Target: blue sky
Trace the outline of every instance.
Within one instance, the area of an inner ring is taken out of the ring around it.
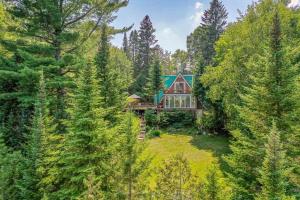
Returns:
[[[138,29],[141,21],[147,13],[150,17],[153,25],[156,30],[155,34],[159,44],[165,49],[170,51],[174,51],[177,49],[186,49],[186,38],[195,28],[201,21],[201,16],[205,10],[209,7],[210,0],[129,0],[129,5],[126,7],[121,9],[117,14],[118,18],[113,23],[114,26],[119,28],[133,24],[135,24],[135,29]],[[238,16],[238,9],[244,12],[249,4],[257,0],[222,0],[229,14],[228,22],[235,21]],[[117,35],[112,41],[113,45],[120,46],[122,43],[123,35]],[[293,0],[293,2],[297,2],[299,0]]]

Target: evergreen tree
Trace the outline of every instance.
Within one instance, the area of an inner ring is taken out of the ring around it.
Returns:
[[[22,173],[24,158],[20,152],[16,151],[12,152],[11,149],[6,146],[1,135],[0,140],[0,199],[3,200],[17,200],[22,199],[22,192],[20,188],[18,186],[20,180],[22,180]]]
[[[60,178],[59,179],[60,169],[58,165],[61,151],[62,151],[62,144],[63,136],[56,132],[56,124],[55,124],[52,116],[50,116],[49,107],[49,102],[46,91],[46,86],[43,72],[42,70],[40,81],[39,92],[35,110],[34,125],[32,129],[32,137],[33,137],[30,141],[37,143],[29,146],[36,146],[35,159],[32,159],[33,162],[31,166],[35,168],[35,176],[37,176],[38,181],[36,185],[37,190],[33,191],[37,194],[39,190],[40,199],[43,196],[47,196],[48,198],[53,199],[56,191],[58,191]]]
[[[285,199],[286,195],[287,179],[287,166],[285,152],[281,143],[280,139],[280,135],[277,129],[276,124],[274,124],[270,134],[269,134],[267,142],[265,146],[266,150],[266,154],[263,163],[261,171],[260,170],[261,175],[260,182],[262,186],[262,190],[257,199],[266,200],[276,200]]]
[[[0,102],[1,113],[0,120],[4,122],[8,134],[4,136],[5,142],[15,149],[20,149],[28,137],[34,112],[34,106],[38,83],[38,71],[44,68],[45,76],[49,78],[49,97],[51,97],[50,111],[58,125],[56,128],[61,134],[66,130],[63,121],[67,116],[66,111],[66,97],[69,88],[73,86],[71,77],[73,72],[77,72],[74,55],[93,34],[104,18],[112,17],[109,15],[123,6],[127,5],[127,1],[117,2],[99,1],[66,1],[68,2],[47,0],[38,2],[33,0],[23,0],[9,1],[3,1],[9,13],[19,23],[13,23],[6,32],[11,37],[1,37],[1,48],[5,49],[5,54],[1,54],[0,65],[1,86],[0,91],[1,95]],[[83,23],[87,23],[86,32],[80,35],[76,29]],[[13,127],[6,126],[9,119],[9,115],[13,115]],[[15,55],[13,56],[4,56],[6,55]]]
[[[107,109],[107,114],[106,119],[111,122],[115,122],[114,116],[119,109],[120,111],[121,102],[123,98],[123,91],[120,92],[118,86],[121,86],[117,82],[121,79],[116,70],[116,66],[112,66],[109,64],[110,60],[110,50],[109,35],[108,28],[106,24],[104,24],[101,29],[101,35],[99,47],[97,54],[95,58],[95,63],[97,71],[97,79],[99,82],[99,87],[100,95],[102,98],[102,102],[101,107]]]
[[[94,172],[95,176],[94,184],[101,183],[101,191],[106,192],[110,191],[109,178],[112,173],[111,159],[113,146],[110,142],[112,138],[107,129],[107,125],[103,118],[105,115],[103,108],[101,108],[101,101],[98,90],[98,84],[96,77],[96,70],[93,65],[92,67],[86,66],[81,73],[80,76],[70,110],[70,119],[67,123],[68,128],[68,132],[65,139],[64,150],[62,157],[62,176],[64,183],[60,189],[61,199],[74,199],[78,198],[85,193],[87,189],[83,181],[87,179]]]
[[[266,133],[270,132],[273,119],[277,125],[280,132],[282,133],[283,139],[289,137],[291,129],[288,116],[283,113],[291,113],[295,107],[294,103],[290,97],[293,93],[292,91],[294,79],[293,69],[285,58],[285,56],[281,42],[280,19],[279,14],[276,12],[273,19],[273,25],[270,37],[270,46],[267,50],[264,56],[256,56],[249,64],[256,72],[255,76],[251,77],[252,84],[246,89],[246,93],[241,96],[243,105],[238,108],[240,120],[240,129],[232,132],[234,139],[231,145],[232,154],[226,159],[231,169],[230,173],[232,181],[235,183],[238,199],[253,199],[253,194],[257,193],[258,177],[259,177],[258,168],[262,165],[264,154],[264,145],[266,138]]]
[[[230,185],[228,182],[225,184],[224,178],[221,171],[220,170],[218,165],[214,163],[213,163],[211,167],[210,167],[206,176],[206,181],[204,185],[204,198],[202,197],[203,199],[208,200],[221,200],[231,199],[231,190]]]
[[[19,186],[22,190],[22,199],[31,199],[36,200],[42,198],[38,192],[38,187],[39,177],[37,173],[37,164],[40,157],[41,140],[42,132],[44,132],[47,124],[45,124],[45,117],[47,109],[46,97],[45,88],[44,75],[42,71],[39,86],[39,92],[36,103],[35,108],[35,113],[33,119],[33,126],[30,137],[29,137],[27,146],[26,147],[24,168],[22,174],[22,181],[20,181]]]
[[[141,182],[141,178],[143,174],[147,169],[149,167],[150,159],[146,158],[141,158],[142,154],[145,149],[144,145],[138,142],[138,135],[140,132],[140,120],[136,117],[135,117],[133,113],[129,112],[125,114],[124,119],[121,123],[118,131],[122,136],[124,138],[121,143],[121,170],[122,168],[121,178],[123,181],[123,185],[124,191],[121,192],[126,196],[128,200],[141,198],[144,191],[144,182]]]
[[[192,174],[190,166],[187,160],[181,155],[177,155],[168,161],[165,161],[163,165],[159,169],[158,173],[158,177],[156,181],[155,196],[158,199],[176,199],[180,200],[187,199],[194,199],[196,195],[196,190],[197,184],[195,179],[196,177]]]
[[[137,59],[138,43],[138,32],[136,30],[132,30],[134,31],[131,31],[129,39],[129,47],[130,59],[135,66]]]
[[[154,34],[155,30],[153,27],[152,23],[149,16],[147,15],[146,15],[141,23],[139,32],[138,33],[138,42],[137,61],[134,70],[134,77],[136,80],[134,84],[134,92],[142,96],[144,95],[144,91],[145,85],[146,85],[149,78],[149,71],[151,63],[151,49],[157,42],[157,41]]]
[[[161,89],[163,89],[161,77],[161,67],[159,61],[160,60],[155,60],[154,64],[153,65],[152,73],[151,78],[151,88],[152,92],[154,95],[156,99],[155,100],[157,107],[159,103],[159,93]]]
[[[189,36],[187,40],[188,44],[188,51],[193,62],[196,65],[195,70],[195,79],[194,83],[193,92],[197,99],[197,106],[208,109],[212,106],[215,117],[214,115],[214,126],[215,131],[221,131],[224,127],[222,106],[218,101],[213,104],[208,99],[206,94],[207,88],[201,83],[200,79],[204,73],[207,66],[211,65],[215,66],[213,59],[215,55],[215,51],[214,47],[217,41],[220,37],[224,31],[227,23],[227,18],[228,14],[224,6],[221,1],[217,0],[213,0],[210,4],[210,8],[204,12],[201,25]]]
[[[130,51],[128,43],[127,35],[126,31],[124,34],[123,41],[123,50],[128,58],[130,58]]]

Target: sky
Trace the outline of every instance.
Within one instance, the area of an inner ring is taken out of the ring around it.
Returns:
[[[177,49],[186,49],[186,38],[201,22],[201,18],[203,14],[204,10],[208,9],[210,0],[129,0],[128,6],[119,10],[116,14],[119,17],[112,23],[116,28],[120,28],[134,24],[134,29],[139,29],[140,23],[145,15],[149,15],[154,27],[156,30],[155,34],[159,44],[163,49],[174,52]],[[245,12],[249,4],[251,4],[258,0],[224,0],[222,1],[228,12],[228,22],[234,22],[239,15],[238,10]],[[122,44],[123,35],[119,34],[112,39],[113,44],[120,47]],[[297,5],[300,1],[300,0],[292,0],[291,6]]]

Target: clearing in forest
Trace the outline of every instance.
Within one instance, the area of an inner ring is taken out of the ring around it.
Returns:
[[[189,161],[191,165],[192,170],[200,177],[204,177],[209,166],[214,161],[218,161],[221,165],[221,167],[224,167],[221,161],[221,157],[229,152],[229,146],[228,138],[221,136],[197,135],[190,135],[183,133],[170,134],[165,131],[160,137],[154,138],[149,140],[149,144],[145,153],[154,156],[152,163],[150,167],[153,169],[161,164],[163,160],[168,159],[173,156],[177,154],[183,154]]]

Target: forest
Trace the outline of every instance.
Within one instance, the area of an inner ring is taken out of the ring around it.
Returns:
[[[0,200],[189,200],[300,200],[300,7],[292,6],[290,0],[260,0],[249,5],[245,13],[240,12],[237,21],[228,22],[228,11],[221,0],[210,0],[209,6],[203,13],[201,22],[186,38],[186,50],[166,51],[156,37],[156,28],[147,12],[136,29],[132,22],[116,28],[113,23],[118,17],[118,12],[126,8],[132,1],[123,0],[1,0],[0,5]],[[179,75],[193,77],[191,94],[195,97],[196,113],[178,109],[166,111],[159,107],[157,98],[164,89],[163,76]],[[140,113],[134,109],[131,94],[152,107]],[[121,34],[124,42],[121,47],[114,46],[111,39]]]

